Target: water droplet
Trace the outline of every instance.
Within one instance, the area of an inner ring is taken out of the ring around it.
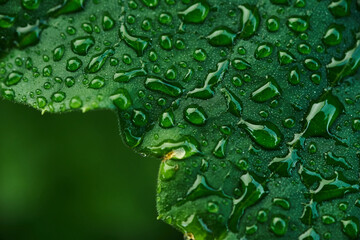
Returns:
[[[71,98],[70,103],[70,108],[74,109],[78,109],[78,108],[82,107],[82,101],[79,97],[75,96],[76,97]]]
[[[141,0],[146,6],[150,8],[154,8],[158,5],[159,1],[157,0]]]
[[[319,74],[315,73],[311,75],[310,78],[313,83],[317,85],[319,85],[321,82],[321,76]]]
[[[265,223],[268,219],[268,215],[266,211],[264,210],[259,210],[257,214],[257,221],[261,223]]]
[[[235,58],[232,62],[232,66],[238,70],[242,71],[245,70],[250,69],[251,67],[250,63],[249,63],[245,60],[241,58]]]
[[[302,8],[306,6],[306,0],[296,0],[295,4],[293,5],[298,8]]]
[[[159,123],[161,127],[166,128],[170,128],[175,126],[175,116],[172,110],[173,109],[170,109],[163,112],[160,118],[160,122]]]
[[[162,13],[159,15],[159,19],[158,19],[161,24],[167,25],[171,24],[172,20],[172,16],[170,14],[166,13]]]
[[[360,189],[359,185],[355,184],[348,183],[348,181],[340,174],[336,172],[336,177],[332,179],[326,180],[328,179],[322,179],[319,184],[318,188],[314,190],[310,190],[310,193],[314,201],[320,202],[334,199],[344,197],[345,194],[353,192],[358,192]]]
[[[130,95],[127,90],[123,88],[119,88],[110,96],[110,100],[112,100],[113,104],[121,110],[126,110],[132,105],[132,101]]]
[[[115,82],[129,82],[131,79],[142,76],[146,76],[147,74],[146,70],[142,68],[134,68],[136,69],[131,69],[127,71],[122,70],[118,71],[115,73],[113,78]]]
[[[66,77],[65,80],[65,85],[69,88],[75,85],[75,78],[71,76],[70,77]]]
[[[282,176],[291,176],[292,172],[292,171],[295,167],[298,161],[301,160],[297,153],[297,150],[295,149],[291,149],[288,154],[284,157],[276,157],[269,163],[268,168],[272,171]]]
[[[82,56],[86,56],[89,51],[91,47],[93,47],[95,43],[95,39],[91,36],[86,36],[84,37],[80,37],[76,38],[71,41],[71,48],[74,53],[79,55]]]
[[[14,71],[10,73],[9,74],[6,79],[4,83],[5,83],[6,86],[11,86],[15,85],[19,83],[23,77],[23,73],[16,71]]]
[[[136,52],[138,56],[143,56],[144,53],[148,46],[150,45],[149,40],[148,38],[135,36],[130,35],[127,30],[124,24],[122,24],[119,31],[120,38],[124,40],[126,44],[130,47]]]
[[[344,157],[341,157],[337,156],[333,153],[331,152],[328,152],[324,153],[324,158],[327,164],[334,165],[332,166],[337,166],[341,167],[345,169],[352,169],[351,163],[350,165]]]
[[[332,224],[336,222],[336,220],[333,216],[327,215],[323,215],[321,218],[323,223],[326,225],[328,225]]]
[[[1,89],[1,96],[5,99],[9,100],[13,100],[15,97],[15,93],[13,89]]]
[[[350,6],[351,0],[332,0],[328,7],[329,11],[331,12],[333,16],[338,18],[343,17],[350,15]]]
[[[93,78],[89,84],[89,88],[95,89],[99,89],[103,87],[105,84],[105,79],[103,77],[97,76]]]
[[[107,13],[104,13],[102,20],[102,26],[104,31],[108,31],[112,29],[114,27],[115,23],[114,19],[111,17],[109,12],[105,12]]]
[[[75,72],[76,71],[82,66],[82,62],[79,58],[75,57],[73,57],[67,60],[66,70],[71,72]]]
[[[52,101],[57,102],[55,103],[59,103],[63,101],[66,97],[66,96],[65,92],[63,92],[59,91],[59,92],[52,93],[54,94],[51,96]]]
[[[359,219],[357,217],[351,216],[349,217],[347,217],[342,220],[341,221],[342,225],[342,229],[345,234],[346,235],[351,239],[356,240],[354,239],[358,239],[359,235],[360,227]]]
[[[17,37],[15,41],[14,42],[17,47],[21,49],[25,48],[29,46],[32,46],[36,44],[40,41],[40,35],[45,26],[44,22],[37,20],[35,24],[31,25],[31,23],[24,27],[17,27],[16,31]]]
[[[311,71],[315,71],[319,70],[319,69],[321,66],[320,62],[317,59],[313,58],[307,58],[306,60],[305,58],[304,65],[307,69]]]
[[[134,109],[133,112],[132,118],[132,122],[133,122],[135,126],[142,127],[146,126],[148,122],[148,118],[146,113],[143,110],[139,109]]]
[[[0,14],[0,28],[10,28],[14,25],[16,18],[15,16],[11,15]]]
[[[209,43],[213,46],[229,46],[233,45],[236,37],[236,33],[234,32],[229,28],[225,27],[221,27],[214,30],[206,37]]]
[[[164,34],[160,36],[160,46],[165,50],[171,50],[173,46],[172,37],[170,35]]]
[[[306,118],[306,122],[303,134],[303,137],[327,137],[332,136],[329,129],[335,121],[340,114],[342,113],[344,108],[342,104],[339,99],[330,92],[326,92],[320,99],[320,100],[312,104],[310,111]]]
[[[229,137],[224,137],[220,139],[215,147],[213,151],[213,155],[218,158],[225,158],[226,146],[227,146],[228,138]]]
[[[317,146],[315,142],[311,142],[309,146],[309,150],[308,148],[310,154],[315,154],[317,151]]]
[[[286,51],[279,51],[278,56],[279,61],[280,65],[287,65],[292,63],[297,60],[295,58],[290,52]]]
[[[84,0],[64,0],[63,3],[56,6],[48,11],[48,14],[52,16],[53,17],[57,17],[64,14],[72,13],[80,11],[84,9]]]
[[[208,74],[204,83],[204,86],[200,88],[196,88],[188,93],[189,98],[190,97],[202,99],[208,99],[213,97],[215,93],[214,90],[215,86],[221,81],[222,81],[228,69],[229,63],[229,61],[225,60],[226,61],[219,62],[217,65],[217,70]]]
[[[275,16],[271,17],[266,21],[267,30],[270,32],[275,32],[279,30],[280,22],[279,18]]]
[[[107,48],[101,53],[93,56],[90,61],[85,70],[89,73],[95,73],[99,71],[105,63],[108,58],[113,55],[114,55],[115,51],[113,48]]]
[[[297,67],[293,69],[290,72],[288,80],[290,83],[290,84],[294,85],[298,85],[300,82],[301,81],[299,69]]]
[[[208,118],[206,113],[204,109],[201,106],[193,104],[188,106],[187,106],[184,111],[184,119],[191,123],[195,125],[205,125],[206,123],[207,118]]]
[[[161,157],[167,160],[174,159],[178,159],[179,160],[188,158],[192,156],[200,153],[200,145],[194,137],[190,136],[185,136],[177,140],[170,139],[162,142],[159,145],[146,148],[151,152],[151,153],[158,157]]]
[[[38,8],[40,5],[41,1],[39,0],[22,0],[21,3],[22,1],[22,5],[25,9],[30,10],[34,10],[38,9]]]
[[[93,28],[91,24],[89,23],[83,23],[81,26],[81,27],[86,33],[91,34],[93,33]]]
[[[274,149],[278,147],[281,142],[283,138],[283,136],[277,126],[270,122],[266,122],[254,123],[248,121],[240,120],[239,125],[239,127],[243,128],[251,137],[255,142],[261,146],[266,149]]]
[[[308,229],[307,231],[300,235],[298,239],[301,240],[319,240],[321,239],[319,234],[312,228]]]
[[[210,8],[210,7],[206,1],[200,1],[190,6],[186,9],[178,13],[179,17],[186,23],[200,23],[204,22],[209,12]]]
[[[180,39],[178,39],[177,41],[176,39],[175,46],[178,50],[181,50],[185,48],[186,46],[184,42],[184,40]]]
[[[50,65],[46,66],[43,68],[43,76],[46,77],[50,77],[52,74],[52,66]]]
[[[359,39],[356,43],[355,47],[346,52],[344,58],[339,60],[332,58],[332,61],[326,66],[327,68],[327,75],[330,81],[334,84],[341,81],[346,77],[348,76],[356,73],[360,64],[360,41]]]
[[[166,71],[165,76],[165,78],[168,80],[175,80],[177,76],[177,71],[175,67],[176,66],[172,66]]]
[[[205,61],[207,57],[206,51],[204,49],[198,48],[200,49],[196,49],[193,53],[193,58],[198,61],[201,62]]]
[[[159,174],[159,178],[160,176],[161,181],[168,181],[174,178],[177,171],[178,171],[179,167],[180,166],[172,164],[168,161],[162,161],[160,167]]]
[[[233,208],[231,214],[229,218],[229,227],[231,231],[236,232],[239,230],[240,219],[243,215],[245,210],[249,207],[257,203],[261,199],[266,195],[266,191],[262,184],[259,183],[250,173],[246,173],[240,177],[243,193],[240,197],[233,200]]]
[[[37,98],[37,104],[39,108],[43,108],[47,105],[47,101],[45,97],[41,96],[40,96],[38,97]]]
[[[302,43],[298,45],[298,49],[299,53],[306,55],[311,53],[311,48],[308,44],[304,43]]]
[[[261,43],[257,48],[255,52],[255,58],[258,59],[262,59],[268,57],[272,54],[273,50],[273,45],[270,43]]]
[[[282,208],[286,210],[289,210],[290,208],[290,204],[288,200],[281,198],[274,198],[272,201],[273,204]]]
[[[217,203],[213,202],[208,202],[207,207],[208,212],[211,213],[215,213],[219,212],[219,207]]]
[[[352,125],[353,130],[356,131],[360,131],[360,119],[354,119]]]
[[[258,229],[257,225],[255,223],[254,225],[248,226],[246,226],[245,230],[245,234],[248,235],[252,235],[256,233]]]
[[[293,16],[295,17],[290,17],[287,22],[287,26],[293,31],[299,33],[305,32],[309,27],[309,23],[307,17],[299,16]]]
[[[145,83],[145,87],[149,89],[150,90],[155,91],[166,94],[173,97],[179,97],[183,92],[183,88],[180,84],[176,82],[172,82],[170,83],[164,80],[159,79],[161,78],[150,77],[146,79]]]
[[[53,60],[56,62],[61,60],[62,59],[65,52],[65,46],[63,45],[61,45],[57,47],[53,50]]]
[[[260,21],[260,15],[258,9],[255,5],[243,4],[245,5],[239,5],[239,8],[241,12],[240,26],[240,30],[239,37],[245,39],[249,38],[255,34],[259,27]]]
[[[276,79],[270,78],[272,77],[267,77],[269,80],[266,84],[254,91],[251,95],[251,99],[256,102],[263,103],[261,102],[265,102],[273,98],[281,95],[281,91],[279,86],[275,80]]]
[[[134,148],[140,145],[143,139],[141,136],[137,136],[133,134],[132,130],[129,128],[125,128],[124,131],[124,135],[125,143],[129,146],[133,148]]]
[[[223,92],[223,93],[227,101],[227,110],[235,116],[240,118],[242,113],[242,105],[241,101],[234,93],[227,89],[224,88],[220,90]]]
[[[328,45],[329,46],[334,46],[340,44],[342,40],[342,32],[344,29],[344,27],[342,25],[334,24],[327,29],[325,35],[324,33],[323,40],[324,44]]]
[[[274,216],[271,221],[270,226],[271,231],[276,235],[279,236],[285,235],[285,234],[287,231],[288,226],[287,221],[285,216],[279,215],[278,216]]]

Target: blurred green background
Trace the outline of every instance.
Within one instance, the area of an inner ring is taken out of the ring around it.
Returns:
[[[0,100],[0,240],[7,240],[61,240],[83,239],[90,240],[113,240],[117,239],[140,240],[181,240],[182,235],[166,224],[156,219],[155,197],[156,193],[156,180],[160,160],[141,157],[124,146],[119,135],[118,124],[115,114],[109,111],[90,112],[85,114],[73,113],[57,115],[47,114],[43,116],[39,112],[24,106]]]

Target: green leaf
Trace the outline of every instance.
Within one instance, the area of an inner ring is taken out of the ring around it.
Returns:
[[[26,12],[35,26],[13,38],[5,37],[5,54],[0,63],[1,94],[3,98],[26,104],[45,112],[64,112],[79,109],[86,111],[103,108],[118,111],[121,131],[125,143],[141,154],[155,156],[162,160],[159,173],[157,206],[160,218],[183,232],[188,239],[276,239],[281,236],[285,239],[346,239],[357,239],[359,235],[359,170],[360,144],[359,139],[360,79],[360,15],[358,2],[343,0],[323,1],[287,0],[229,1],[208,0],[120,1],[110,0],[81,2],[69,0],[52,6],[41,3],[36,10],[25,9],[13,0],[1,6],[9,11],[0,15],[0,36],[6,36],[9,31],[18,32],[24,20],[14,21],[18,12]],[[333,226],[323,222],[330,215],[338,224]]]

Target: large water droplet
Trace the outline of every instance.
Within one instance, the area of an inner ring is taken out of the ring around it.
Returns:
[[[239,122],[239,126],[245,130],[257,144],[267,149],[274,149],[278,147],[281,142],[283,138],[283,136],[277,126],[270,122],[266,122],[254,123],[247,121],[242,120]]]
[[[57,47],[53,50],[53,60],[56,62],[61,60],[62,59],[65,52],[65,46],[63,45],[61,45]]]
[[[186,23],[200,23],[204,22],[209,12],[210,8],[210,7],[206,1],[202,0],[190,6],[186,9],[178,13],[179,17]]]
[[[253,100],[260,103],[265,102],[277,96],[280,96],[281,92],[280,88],[274,78],[269,77],[267,77],[271,79],[266,84],[254,91],[251,95],[252,100]]]
[[[80,37],[76,38],[71,41],[71,48],[74,53],[82,56],[88,55],[87,54],[92,46],[94,46],[95,42],[95,41],[94,37],[90,36],[86,36],[84,37]]]
[[[217,65],[217,69],[215,72],[211,72],[208,74],[203,87],[199,88],[196,88],[188,93],[188,96],[195,98],[206,99],[212,98],[215,94],[214,89],[217,84],[223,79],[227,70],[228,70],[229,63],[228,59],[224,61],[220,62]]]
[[[309,229],[305,232],[299,236],[299,240],[319,240],[321,239],[319,234],[312,228]]]
[[[137,54],[139,56],[143,56],[144,53],[148,46],[150,45],[149,40],[148,38],[135,36],[130,35],[127,30],[124,24],[122,24],[119,31],[120,38],[124,40],[128,46],[132,48]]]
[[[48,11],[48,14],[53,17],[57,17],[64,14],[72,13],[80,11],[84,9],[84,5],[85,0],[64,0],[62,4],[60,4],[53,8]]]
[[[287,231],[288,225],[286,216],[278,215],[273,217],[270,224],[270,228],[273,233],[278,236],[284,236]]]
[[[299,33],[305,32],[309,27],[309,23],[307,17],[301,16],[292,16],[294,17],[290,17],[287,22],[287,26],[293,31]]]
[[[357,217],[351,216],[349,217],[347,217],[342,220],[341,221],[343,229],[342,229],[345,234],[346,235],[351,239],[353,240],[358,239],[359,235],[360,227],[359,219]]]
[[[113,48],[107,48],[101,53],[93,56],[90,61],[85,70],[89,73],[95,73],[99,71],[105,63],[108,58],[113,55],[114,55],[115,51]]]
[[[23,73],[16,71],[14,71],[10,73],[7,77],[4,83],[5,83],[6,86],[11,86],[15,85],[19,83],[23,77]]]
[[[213,46],[230,46],[234,44],[234,41],[236,37],[236,33],[235,33],[229,28],[225,27],[221,27],[214,30],[206,37],[209,43]]]
[[[194,105],[190,105],[184,109],[184,118],[189,122],[195,125],[205,125],[206,123],[207,118],[208,118],[206,113],[204,109],[201,106],[193,104]]]
[[[225,88],[221,89],[221,90],[224,94],[225,97],[227,101],[227,110],[232,114],[235,116],[240,118],[242,113],[242,103],[240,99],[232,92],[229,90]]]
[[[159,157],[163,158],[167,160],[172,159],[185,159],[200,153],[200,145],[194,137],[190,136],[185,136],[177,140],[170,139],[162,142],[159,145],[146,148],[151,152],[151,153],[158,157]]]
[[[344,30],[344,26],[336,24],[332,24],[327,30],[323,37],[323,41],[326,45],[330,46],[334,46],[340,44],[342,40],[342,31]]]
[[[183,92],[183,88],[180,83],[174,82],[168,82],[159,78],[154,77],[150,77],[146,79],[145,83],[145,87],[151,90],[166,94],[173,97],[179,97]]]
[[[125,110],[129,108],[132,104],[132,101],[130,95],[127,90],[123,88],[118,88],[110,97],[110,98],[114,104],[116,106],[121,110]]]
[[[245,39],[249,38],[255,34],[259,27],[260,21],[260,15],[258,9],[255,5],[243,4],[245,5],[240,5],[239,8],[241,12],[240,26],[240,30],[239,37]]]
[[[39,0],[22,0],[21,3],[22,1],[22,5],[25,9],[30,10],[34,10],[38,9],[38,8],[40,5],[41,1]]]
[[[340,17],[344,17],[350,15],[350,10],[351,0],[331,0],[333,1],[329,4],[328,8],[332,14],[334,16],[338,18]]]
[[[115,73],[113,78],[115,82],[129,82],[131,79],[142,76],[146,76],[147,74],[146,70],[142,68],[137,68],[135,69],[131,69],[127,71],[124,70],[118,71]]]

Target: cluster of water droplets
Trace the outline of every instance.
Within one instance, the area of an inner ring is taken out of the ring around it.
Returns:
[[[237,239],[245,236],[249,239],[289,236],[304,239],[338,239],[347,236],[350,240],[359,238],[359,183],[358,179],[360,143],[358,139],[360,127],[360,87],[358,69],[360,65],[360,21],[359,2],[344,0],[312,2],[303,0],[233,1],[199,0],[166,0],[92,1],[70,0],[43,6],[44,1],[23,0],[18,14],[1,10],[14,5],[11,0],[0,2],[0,36],[6,47],[0,49],[4,53],[10,51],[0,62],[1,97],[28,104],[45,112],[60,112],[76,109],[88,110],[100,108],[116,109],[119,113],[122,135],[126,144],[140,152],[163,159],[159,172],[158,201],[159,217],[183,231],[189,239]],[[3,37],[10,32],[16,33],[14,38]],[[332,224],[341,224],[337,229],[331,228]],[[86,9],[75,16],[71,14]]]

